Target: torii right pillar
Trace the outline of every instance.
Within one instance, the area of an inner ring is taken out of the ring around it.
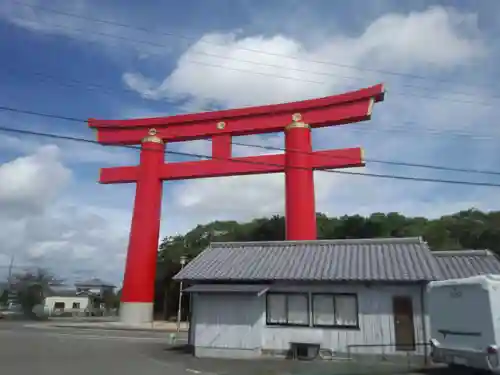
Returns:
[[[286,240],[317,240],[317,228],[315,204],[315,193],[313,169],[310,160],[312,153],[311,129],[309,125],[301,121],[303,117],[298,113],[293,115],[292,119],[292,123],[285,127],[285,211],[286,233]]]

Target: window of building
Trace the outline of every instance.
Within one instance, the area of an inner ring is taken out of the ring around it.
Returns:
[[[78,302],[73,302],[72,308],[75,309],[80,309],[80,303]]]
[[[267,293],[266,314],[266,325],[280,325],[303,326],[309,326],[309,301],[308,294],[304,293]]]
[[[357,296],[354,294],[313,294],[312,296],[313,326],[320,327],[359,328],[358,313],[358,307]]]
[[[55,302],[54,305],[54,309],[65,309],[65,303],[63,302]]]

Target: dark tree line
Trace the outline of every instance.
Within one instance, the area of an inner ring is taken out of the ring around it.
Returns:
[[[387,237],[407,237],[422,236],[434,250],[489,249],[500,255],[500,211],[492,212],[483,212],[475,209],[471,209],[436,219],[429,219],[422,217],[407,217],[397,213],[375,213],[367,217],[356,215],[330,218],[320,212],[317,216],[318,239],[378,238]],[[199,225],[185,235],[165,238],[159,247],[156,308],[159,314],[164,314],[166,308],[168,316],[175,316],[178,302],[178,285],[171,282],[171,277],[180,269],[179,260],[182,254],[190,258],[195,257],[213,241],[268,241],[285,239],[285,221],[283,216],[274,216],[270,218],[260,218],[244,223],[233,221],[217,221],[204,225]]]

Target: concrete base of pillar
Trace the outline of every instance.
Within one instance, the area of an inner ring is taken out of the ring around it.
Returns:
[[[121,323],[129,325],[139,325],[153,322],[153,303],[129,302],[121,302],[120,309],[120,319]]]

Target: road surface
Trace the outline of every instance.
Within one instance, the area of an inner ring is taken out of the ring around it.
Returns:
[[[91,330],[55,329],[38,329],[25,326],[25,323],[2,321],[0,325],[0,364],[1,372],[7,374],[68,375],[108,374],[119,375],[149,375],[160,374],[183,375],[191,373],[182,360],[186,354],[169,353],[167,349],[169,339],[165,333],[153,332],[142,332]]]
[[[379,368],[369,367],[358,367],[348,363],[323,361],[305,362],[281,360],[233,360],[199,359],[169,344],[169,334],[164,332],[118,331],[117,330],[57,328],[40,325],[36,328],[21,322],[0,321],[0,368],[2,374],[71,375],[154,375],[158,374],[167,375],[324,375],[382,374],[387,375],[408,374],[408,371],[398,371],[386,365]],[[185,343],[185,334],[181,334],[181,343]]]

